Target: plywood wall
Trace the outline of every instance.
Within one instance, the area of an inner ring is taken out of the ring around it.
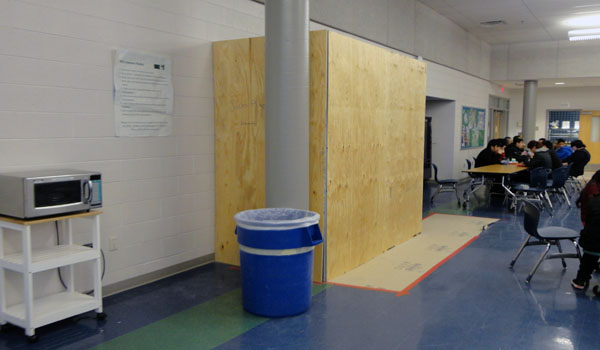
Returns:
[[[327,279],[332,279],[375,257],[391,247],[403,242],[421,231],[421,221],[426,70],[424,63],[336,33],[329,33],[329,73],[327,139],[327,250],[326,259]]]
[[[234,235],[235,223],[232,216],[239,211],[265,207],[265,179],[264,86],[264,38],[254,38],[217,42],[213,46],[215,113],[215,261],[239,265],[239,250],[236,236]],[[320,228],[324,228],[324,216],[325,122],[327,97],[327,31],[316,31],[310,33],[310,158],[309,170],[310,176],[310,197],[309,209],[321,214]],[[314,275],[315,280],[321,281],[323,270],[323,249],[322,245],[315,248]]]
[[[320,225],[327,242],[315,250],[314,280],[321,280],[322,274],[331,279],[367,261],[393,246],[401,243],[421,231],[423,142],[425,103],[425,67],[423,63],[335,33],[320,31],[310,33],[310,118],[309,209],[322,214]],[[239,250],[234,232],[235,226],[233,215],[240,210],[265,207],[264,80],[264,38],[254,38],[214,43],[215,143],[215,253],[217,261],[239,265]]]
[[[309,209],[321,215],[319,225],[325,239],[325,243],[315,247],[313,279],[317,281],[323,281],[324,253],[326,243],[326,230],[325,186],[326,162],[326,136],[327,98],[327,73],[328,31],[315,31],[310,33],[310,105],[309,128]]]
[[[239,250],[236,237],[234,233],[235,227],[234,214],[243,210],[265,207],[265,135],[264,112],[264,38],[251,38],[213,43],[215,133],[215,260],[221,262],[239,265]]]
[[[592,117],[600,117],[600,111],[582,111],[580,117],[580,125],[579,136],[586,146],[587,150],[590,152],[591,156],[590,164],[600,164],[600,142],[592,142],[591,138],[592,126]]]

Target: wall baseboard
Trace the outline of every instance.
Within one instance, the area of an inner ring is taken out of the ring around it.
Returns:
[[[207,255],[168,267],[126,280],[118,282],[102,287],[103,297],[109,296],[121,292],[146,284],[189,270],[214,261],[215,257],[214,253]]]

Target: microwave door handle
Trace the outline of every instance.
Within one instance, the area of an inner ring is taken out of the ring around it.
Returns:
[[[91,203],[91,201],[93,193],[93,184],[91,180],[90,180],[85,183],[84,184],[84,191],[86,186],[88,189],[88,195],[86,199],[85,198],[85,203]]]

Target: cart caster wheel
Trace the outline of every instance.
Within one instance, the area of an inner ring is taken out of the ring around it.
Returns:
[[[33,344],[31,343],[35,343],[37,342],[39,338],[37,334],[36,336],[35,334],[31,336],[27,336],[27,339],[28,343]]]
[[[96,319],[99,320],[105,320],[107,315],[105,314],[107,313],[102,312],[101,313],[97,313],[96,315]]]
[[[600,287],[597,285],[593,287],[593,291],[596,296],[600,296]]]

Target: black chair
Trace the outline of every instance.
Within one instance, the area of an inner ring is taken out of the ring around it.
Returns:
[[[513,204],[516,214],[518,210],[518,205],[520,200],[531,199],[548,204],[551,216],[553,208],[547,192],[547,186],[548,176],[552,170],[540,167],[530,170],[530,183],[515,183],[511,184],[511,189],[514,191]]]
[[[525,247],[537,245],[545,245],[546,247],[544,251],[536,263],[531,270],[526,280],[528,284],[536,271],[543,260],[561,258],[563,267],[566,268],[565,258],[581,258],[581,254],[576,241],[579,235],[576,231],[562,227],[550,226],[538,229],[540,217],[540,210],[535,204],[529,201],[524,201],[524,228],[529,236],[522,244],[516,255],[510,263],[510,267],[512,268]],[[564,253],[560,244],[560,240],[569,240],[575,247],[577,253]],[[560,253],[548,254],[550,249],[554,244]]]
[[[438,179],[438,169],[436,165],[432,164],[434,171],[434,177],[435,181],[438,185],[437,190],[431,198],[431,202],[433,202],[435,198],[439,193],[444,192],[455,192],[459,205],[461,204],[459,196],[457,191],[457,187],[458,180],[454,179],[441,179],[443,180]]]
[[[484,178],[480,175],[475,174],[471,173],[468,173],[468,176],[472,178],[474,180],[471,180],[465,189],[465,194],[467,190],[471,192],[471,193],[475,191],[481,186],[485,184]],[[474,165],[474,161],[468,160],[470,159],[465,159],[467,164],[467,169],[472,169]]]
[[[547,181],[547,188],[548,192],[556,194],[560,200],[563,195],[564,198],[570,209],[571,205],[567,192],[565,188],[566,182],[569,176],[570,164],[557,169],[553,170],[551,175],[552,179]]]

